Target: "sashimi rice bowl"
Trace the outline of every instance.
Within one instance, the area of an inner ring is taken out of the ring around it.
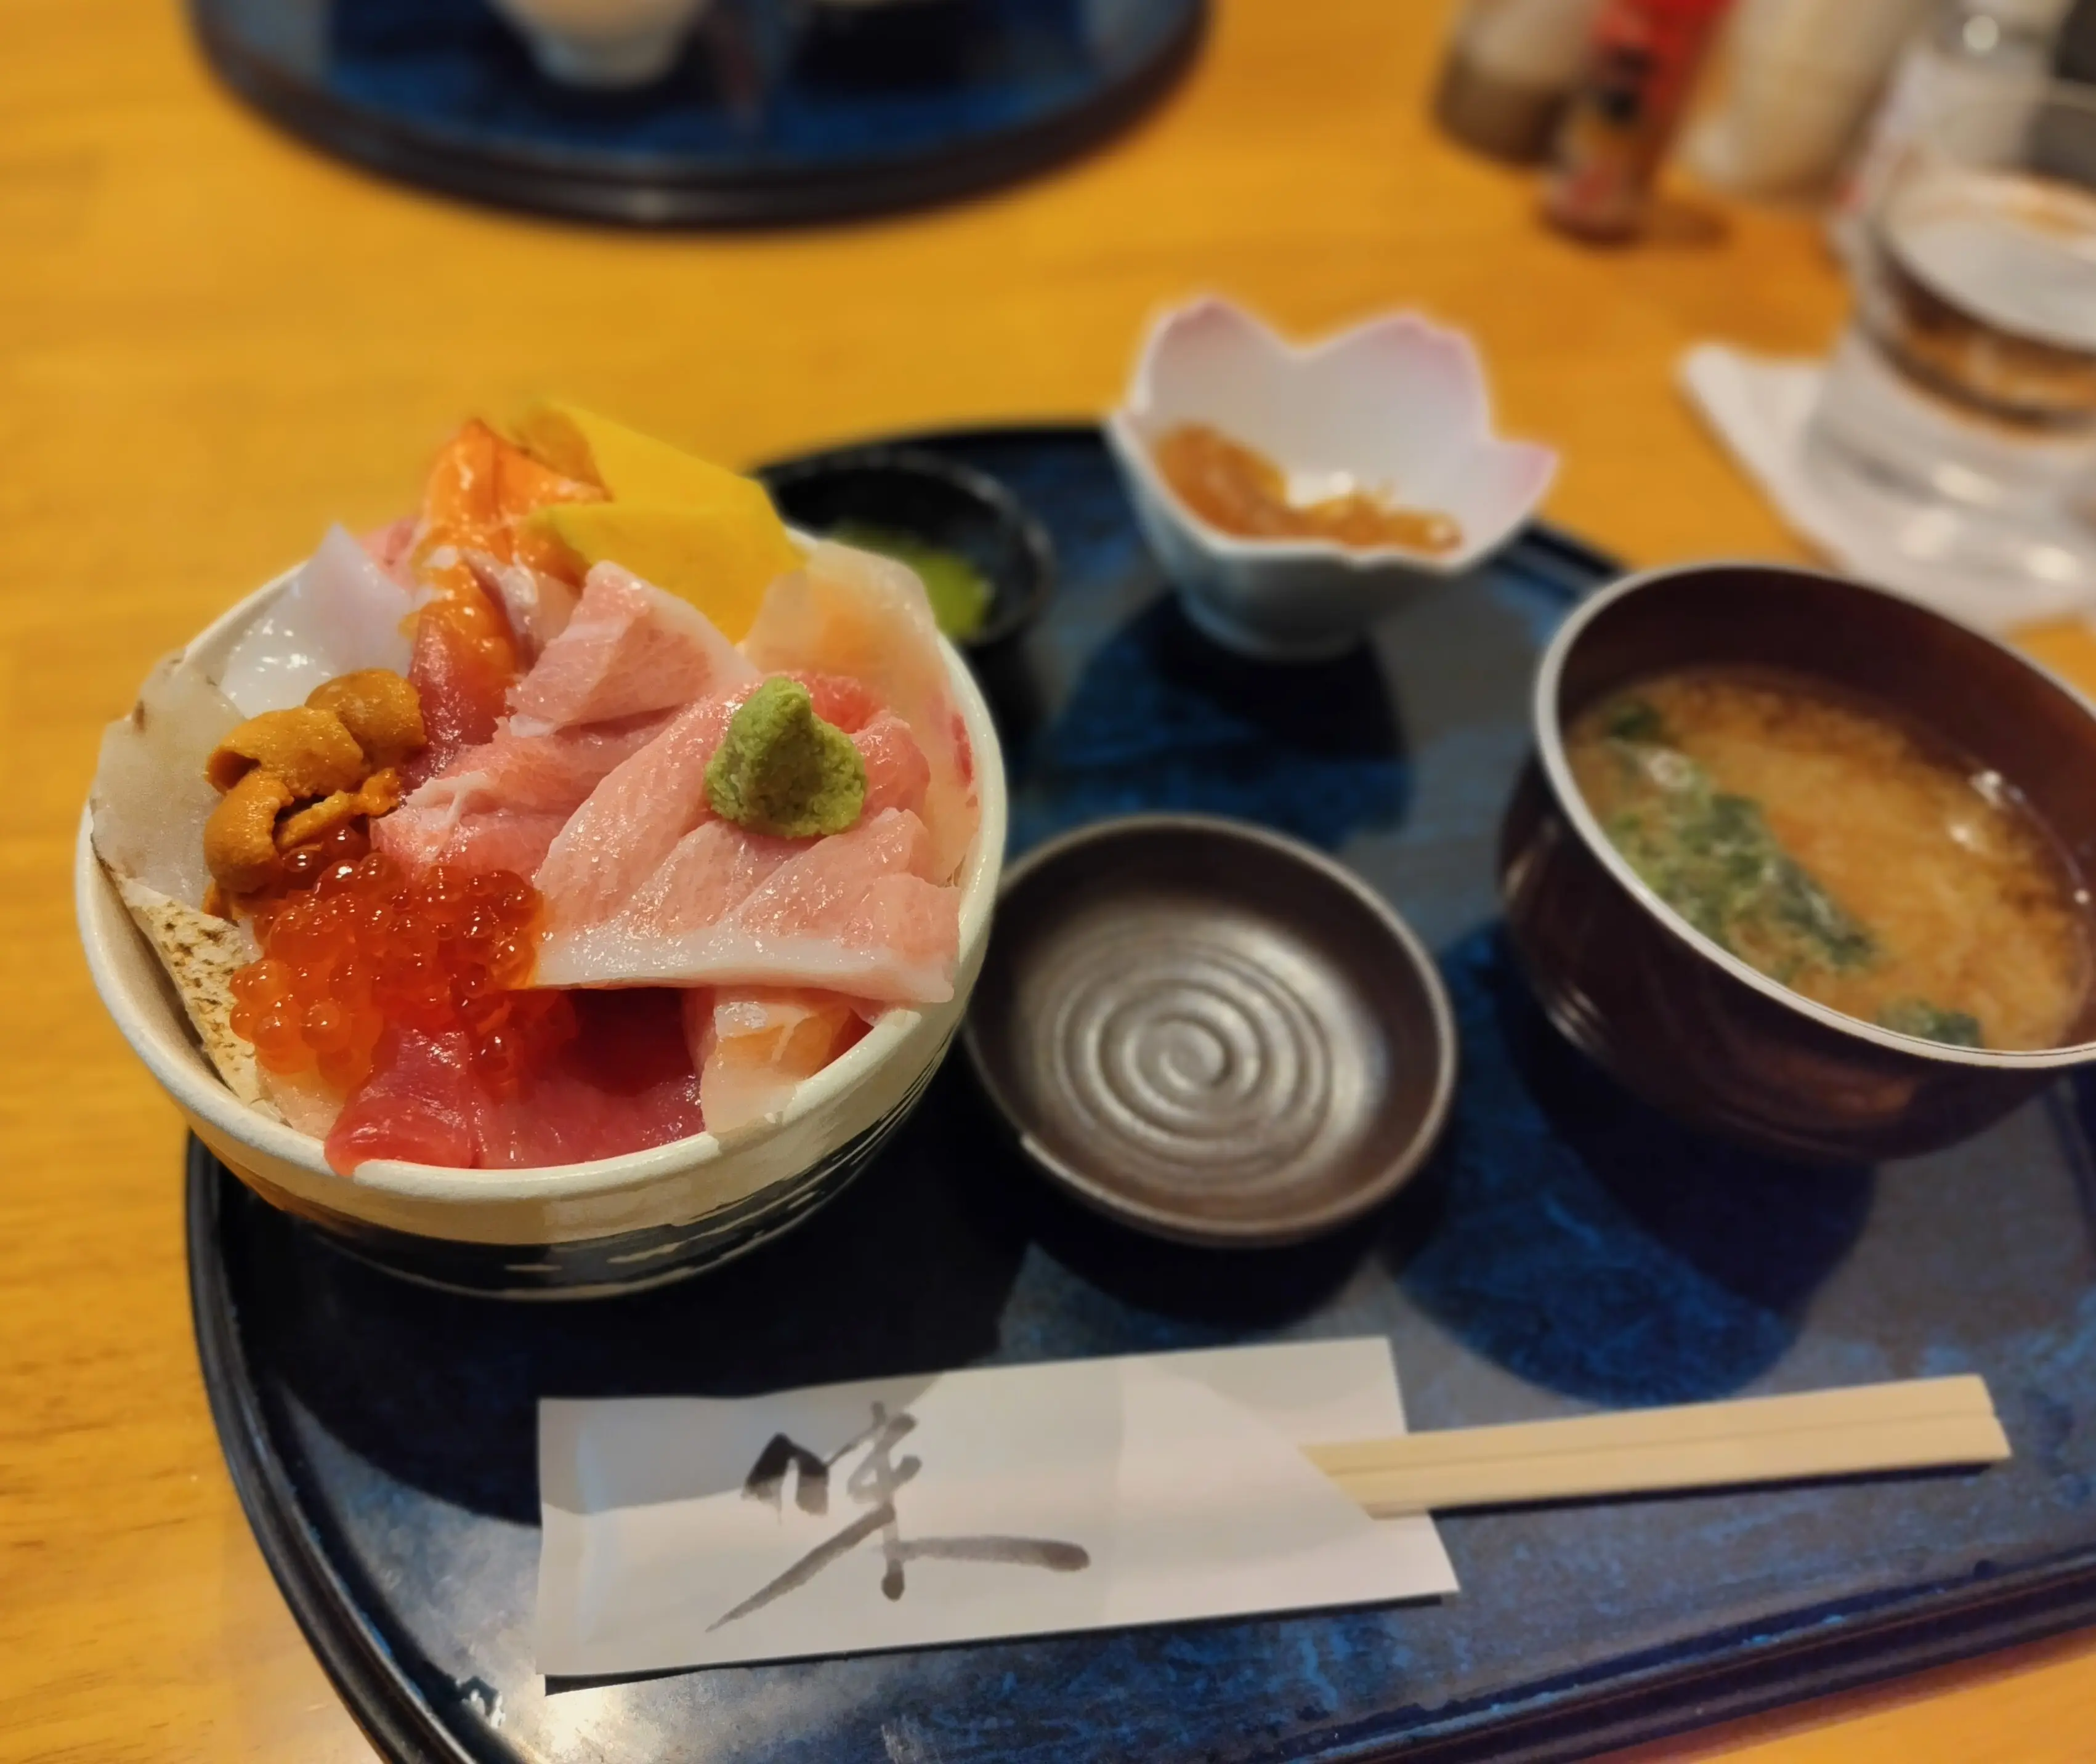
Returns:
[[[360,538],[332,528],[303,565],[251,596],[150,674],[131,712],[109,726],[82,829],[77,880],[83,935],[96,982],[116,1022],[212,1153],[269,1201],[316,1220],[371,1260],[439,1283],[518,1293],[623,1289],[689,1272],[775,1234],[849,1180],[917,1099],[953,1033],[981,960],[1005,831],[1002,762],[988,712],[909,569],[887,558],[789,533],[758,484],[573,406],[545,404],[503,430],[472,421],[442,448],[415,514]]]

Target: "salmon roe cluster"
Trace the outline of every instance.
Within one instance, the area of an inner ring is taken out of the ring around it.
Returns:
[[[522,990],[533,965],[543,904],[529,882],[509,871],[471,875],[439,864],[413,877],[384,854],[370,851],[364,830],[352,824],[285,855],[286,888],[256,905],[251,923],[263,955],[233,976],[232,1029],[254,1045],[260,1064],[279,1076],[315,1072],[331,1089],[352,1094],[370,1076],[382,1037],[390,1025],[433,1036],[464,1034],[481,1085],[497,1098],[516,1096],[536,1067],[575,1032],[571,1004],[561,993]]]

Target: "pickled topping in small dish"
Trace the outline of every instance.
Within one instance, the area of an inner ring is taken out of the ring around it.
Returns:
[[[1404,507],[1378,494],[1358,489],[1312,500],[1298,501],[1290,493],[1286,474],[1273,459],[1209,424],[1177,425],[1158,439],[1152,449],[1159,469],[1176,495],[1199,519],[1232,536],[1247,539],[1319,539],[1355,548],[1397,548],[1438,557],[1456,550],[1463,540],[1460,524],[1446,513]]]

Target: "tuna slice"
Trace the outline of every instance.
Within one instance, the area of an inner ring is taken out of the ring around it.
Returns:
[[[549,894],[552,928],[540,947],[535,984],[572,987],[645,985],[813,987],[889,1003],[932,1003],[950,999],[958,946],[958,889],[926,880],[932,861],[926,826],[914,812],[890,809],[867,818],[849,832],[809,842],[766,839],[716,819],[705,821],[679,841],[665,861],[614,915],[580,925],[564,915]]]
[[[378,1159],[456,1168],[471,1168],[476,1161],[483,1116],[491,1101],[474,1078],[469,1045],[462,1034],[431,1036],[398,1029],[389,1037],[373,1076],[339,1114],[325,1142],[325,1156],[337,1172],[347,1177],[365,1161]]]
[[[428,739],[426,745],[403,767],[404,780],[412,789],[448,768],[465,750],[488,744],[495,736],[510,682],[509,674],[491,654],[444,618],[425,616],[419,622],[407,678],[417,691]]]
[[[856,733],[871,723],[885,708],[869,688],[857,680],[843,676],[808,671],[795,671],[787,675],[809,688],[813,708],[819,717],[848,733]]]
[[[854,1002],[830,993],[795,989],[753,989],[736,992],[694,989],[683,993],[685,1026],[692,1063],[699,1071],[701,1106],[710,1131],[724,1137],[782,1111],[798,1083],[820,1071],[865,1033],[867,1021]]]
[[[648,744],[668,719],[656,714],[606,724],[524,736],[501,728],[491,742],[463,751],[444,771],[421,785],[396,810],[373,823],[372,837],[378,849],[412,869],[441,860],[474,872],[504,868],[529,877],[571,816],[609,772]]]
[[[884,809],[905,810],[922,818],[932,778],[928,760],[905,723],[892,714],[883,713],[852,734],[867,770],[867,788],[862,815],[868,819]]]
[[[622,1155],[702,1132],[697,1084],[685,1040],[678,993],[651,989],[577,997],[580,1033],[513,1099],[498,1099],[478,1081],[464,1037],[395,1031],[369,1082],[343,1109],[325,1143],[330,1164],[345,1176],[368,1159],[382,1159],[456,1168],[536,1168]]]
[[[755,681],[758,671],[700,612],[686,602],[653,587],[616,565],[601,562],[590,570],[572,615],[512,696],[512,709],[531,727],[551,727],[604,721],[679,707]]]
[[[412,644],[402,629],[413,604],[412,595],[339,526],[330,528],[312,557],[235,643],[220,671],[218,686],[244,717],[301,705],[312,688],[344,673],[377,666],[402,672],[408,666]]]
[[[765,671],[810,671],[843,676],[858,683],[906,723],[928,761],[929,774],[924,819],[931,836],[931,876],[941,882],[954,876],[972,843],[980,815],[970,743],[950,688],[944,654],[922,586],[906,566],[849,548],[825,543],[814,548],[806,568],[782,577],[767,590],[743,652]]]

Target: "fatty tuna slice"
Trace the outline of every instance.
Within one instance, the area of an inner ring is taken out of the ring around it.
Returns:
[[[906,723],[928,762],[929,775],[924,817],[932,840],[931,878],[941,882],[952,879],[971,848],[980,818],[972,752],[949,681],[944,653],[922,584],[906,566],[854,548],[824,543],[814,548],[805,568],[779,579],[767,591],[743,648],[749,659],[766,671],[827,674],[854,681]]]
[[[600,563],[590,570],[574,611],[512,694],[511,706],[526,731],[610,720],[683,706],[756,681],[758,671],[697,609],[612,563]]]
[[[705,822],[688,835],[617,914],[579,928],[557,919],[539,950],[535,985],[590,988],[647,984],[816,988],[885,1003],[932,1003],[950,999],[958,941],[958,889],[927,880],[932,848],[924,823],[908,810],[884,810],[845,833],[811,841],[769,840],[718,819]]]
[[[578,808],[549,848],[535,879],[553,926],[574,929],[600,922],[614,914],[669,857],[679,839],[710,815],[704,774],[740,701],[737,696],[701,701],[684,708],[648,743],[610,771]]]
[[[657,736],[606,774],[548,849],[535,879],[554,926],[574,930],[604,921],[622,910],[662,867],[681,838],[714,817],[705,787],[705,771],[749,688],[744,686],[723,696],[689,705],[664,727]],[[861,825],[890,808],[921,816],[930,779],[930,767],[909,728],[896,715],[876,709],[853,736],[867,771],[867,792]]]
[[[461,753],[445,771],[420,785],[394,812],[372,823],[374,846],[412,869],[443,860],[474,872],[504,868],[531,876],[574,811],[609,772],[651,741],[669,720],[659,714],[605,724],[526,736],[504,727],[488,742]]]

